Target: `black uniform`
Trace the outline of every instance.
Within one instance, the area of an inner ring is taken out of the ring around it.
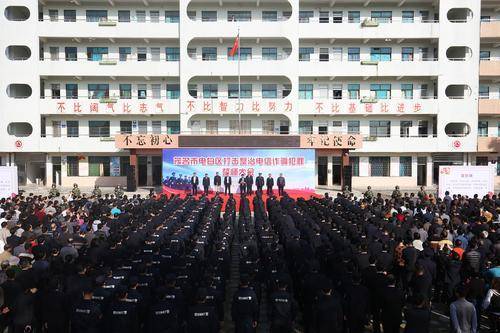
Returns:
[[[151,307],[148,314],[146,330],[149,333],[171,333],[178,332],[179,328],[179,324],[178,313],[175,304],[177,303],[166,299],[164,299],[159,301]]]
[[[254,181],[253,176],[251,175],[247,175],[245,179],[246,185],[246,193],[248,194],[252,194],[252,188]]]
[[[225,176],[224,179],[224,184],[225,190],[224,192],[227,196],[227,194],[231,194],[231,190],[232,178],[229,176]]]
[[[256,178],[256,182],[257,192],[262,193],[262,190],[265,183],[264,181],[264,177],[262,176],[257,176]]]
[[[323,294],[319,296],[316,306],[314,325],[315,329],[314,331],[318,333],[341,333],[343,330],[343,312],[342,308],[341,301],[336,295],[327,295]]]
[[[283,195],[285,186],[285,178],[282,176],[281,176],[277,178],[278,193],[281,197]]]
[[[258,319],[259,309],[256,292],[249,287],[245,287],[239,289],[234,295],[233,299],[231,313],[232,311],[232,319],[235,324],[235,333],[250,333],[255,332],[255,328],[253,328],[253,322],[257,322]]]
[[[271,333],[285,333],[292,332],[292,326],[296,313],[297,306],[293,298],[289,292],[280,290],[275,292],[270,295],[270,315]]]
[[[207,195],[208,195],[209,191],[210,182],[210,178],[207,176],[205,176],[202,181],[204,190],[204,194]]]
[[[102,317],[102,313],[99,304],[91,300],[82,299],[76,303],[72,310],[71,317],[71,333],[98,333],[100,330],[100,322]]]
[[[219,333],[219,324],[218,319],[215,308],[212,306],[204,304],[198,304],[189,308],[188,312],[187,325],[187,332],[192,333]]]
[[[197,195],[198,188],[199,182],[199,178],[196,176],[194,176],[192,177],[191,178],[192,194],[195,195]]]
[[[272,195],[273,193],[274,179],[272,177],[268,177],[266,180],[267,194],[268,195]]]
[[[106,318],[107,329],[106,332],[115,333],[135,333],[139,332],[139,323],[137,309],[134,303],[118,300],[113,300],[109,306]]]

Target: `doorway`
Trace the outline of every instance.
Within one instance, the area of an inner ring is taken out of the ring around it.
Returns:
[[[333,156],[332,171],[332,184],[335,185],[340,185],[341,183],[342,163],[342,157],[340,156]]]
[[[152,168],[153,184],[154,186],[158,186],[162,184],[162,156],[152,156]]]
[[[138,186],[146,186],[147,184],[147,156],[139,156],[138,159]]]
[[[61,184],[61,157],[57,156],[53,156],[52,159],[52,175],[53,183],[54,183],[58,186],[62,185]]]
[[[328,157],[324,156],[319,156],[318,159],[318,184],[319,186],[323,186],[327,185],[328,162]]]
[[[417,185],[420,186],[426,186],[427,184],[427,157],[418,157],[417,160]]]

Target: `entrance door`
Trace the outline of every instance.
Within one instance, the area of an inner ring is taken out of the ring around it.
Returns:
[[[342,160],[341,156],[333,156],[332,173],[332,184],[336,185],[340,185],[341,183],[342,164]]]
[[[147,184],[147,157],[145,156],[139,156],[138,159],[138,185],[141,186],[146,186]]]
[[[53,156],[52,159],[52,175],[53,183],[54,183],[59,186],[61,185],[61,157],[57,156]]]
[[[318,185],[322,186],[323,185],[327,185],[327,181],[328,163],[328,157],[324,156],[319,156],[318,159]]]
[[[418,160],[417,173],[417,185],[420,186],[426,186],[427,184],[427,157],[418,157],[417,162]]]
[[[162,157],[160,156],[153,156],[152,159],[152,166],[153,184],[154,186],[158,186],[162,184]]]

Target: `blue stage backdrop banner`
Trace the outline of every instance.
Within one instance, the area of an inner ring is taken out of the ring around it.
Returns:
[[[231,193],[239,195],[239,188],[238,181],[242,175],[253,175],[254,182],[252,191],[256,191],[255,179],[261,172],[265,182],[270,173],[274,181],[274,191],[277,195],[277,179],[281,173],[286,181],[285,190],[288,194],[295,196],[306,196],[314,193],[315,183],[315,149],[163,149],[163,188],[165,193],[183,193],[191,191],[191,177],[195,172],[199,179],[199,192],[203,192],[202,180],[206,173],[210,178],[210,193],[217,191],[224,192],[224,176],[231,176],[232,180]],[[217,172],[222,178],[222,185],[220,189],[214,187],[214,179]],[[266,189],[264,184],[264,194]]]

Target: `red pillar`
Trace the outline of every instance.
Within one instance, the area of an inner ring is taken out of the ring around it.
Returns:
[[[135,149],[131,149],[130,152],[130,165],[135,167],[134,168],[135,172],[134,171],[135,183],[136,187],[138,184],[138,157]]]
[[[350,163],[349,158],[349,150],[344,149],[343,151],[342,149],[342,165],[341,178],[342,190],[344,187],[344,183],[345,185],[344,178],[344,166],[349,166]]]

